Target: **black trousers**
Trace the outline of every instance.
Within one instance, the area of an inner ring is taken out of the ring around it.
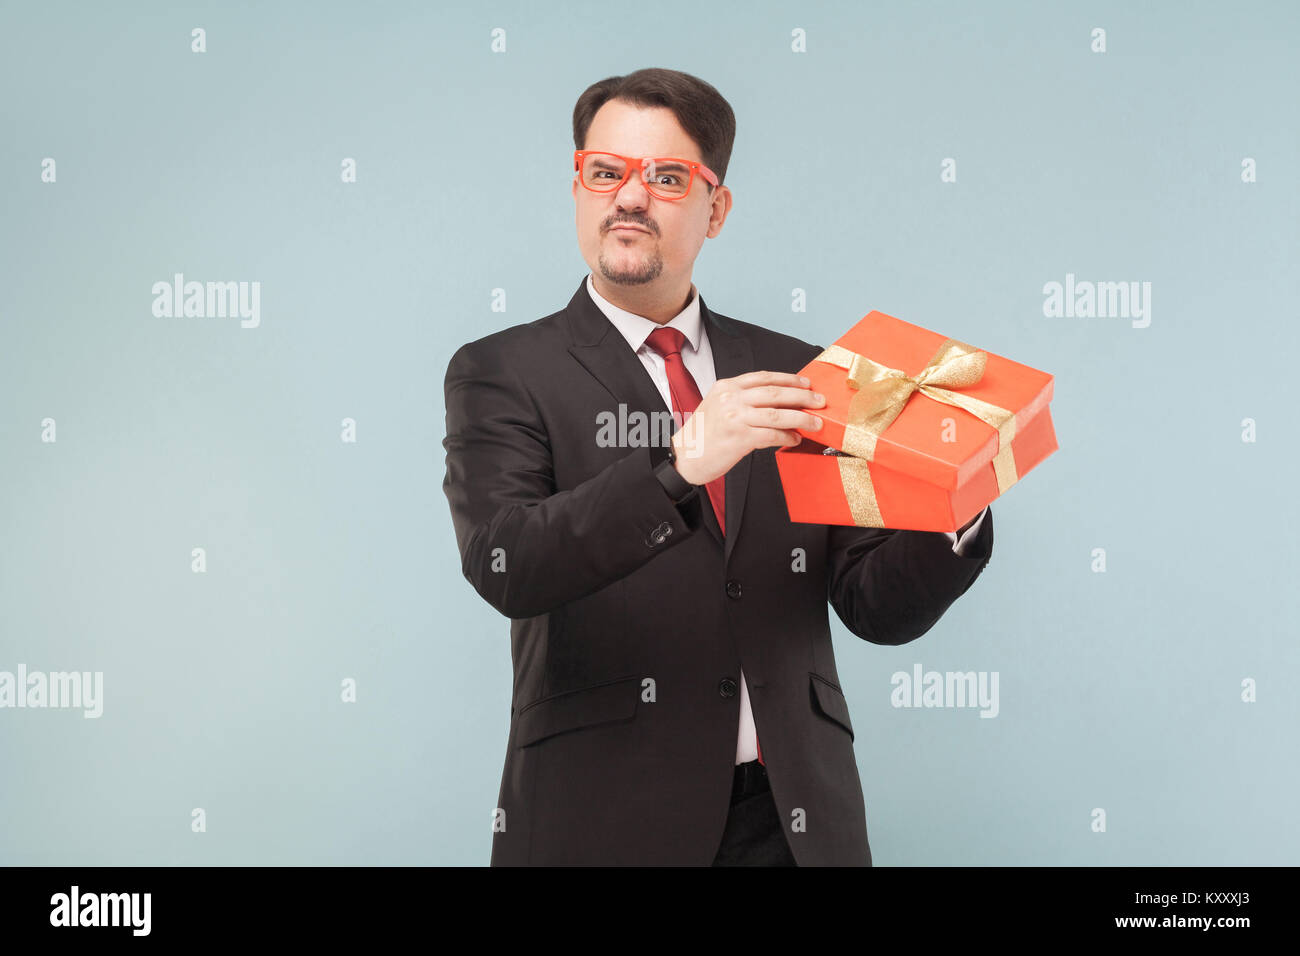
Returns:
[[[756,760],[736,765],[731,803],[720,848],[712,866],[797,866],[785,834],[784,822],[780,818],[772,796],[765,767]]]

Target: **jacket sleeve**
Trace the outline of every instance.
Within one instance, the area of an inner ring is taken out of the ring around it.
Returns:
[[[943,533],[839,526],[828,526],[828,599],[847,628],[859,638],[881,645],[900,645],[913,641],[931,629],[952,603],[969,589],[988,562],[993,542],[992,508],[988,509],[974,539],[964,546],[964,555],[955,554],[951,540]]]
[[[702,517],[697,493],[678,507],[653,474],[649,447],[636,447],[592,477],[570,489],[556,491],[552,455],[555,444],[518,370],[483,347],[482,340],[461,347],[450,360],[444,383],[446,415],[446,471],[443,488],[449,502],[465,577],[488,603],[509,618],[533,617],[585,596],[624,577],[697,531]]]

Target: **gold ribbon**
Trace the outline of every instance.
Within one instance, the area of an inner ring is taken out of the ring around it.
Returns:
[[[848,385],[855,390],[847,411],[842,449],[847,454],[837,457],[844,489],[856,525],[870,527],[884,526],[866,462],[874,460],[877,440],[902,411],[917,391],[935,400],[964,409],[998,430],[999,446],[993,461],[1000,496],[1018,480],[1011,445],[1015,432],[1015,412],[954,390],[976,384],[984,376],[987,354],[957,340],[947,338],[925,366],[914,378],[839,345],[832,345],[814,359],[846,369]]]

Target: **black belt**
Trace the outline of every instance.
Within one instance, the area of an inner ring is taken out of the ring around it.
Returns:
[[[755,760],[735,765],[732,796],[733,801],[771,790],[766,769],[764,765]]]

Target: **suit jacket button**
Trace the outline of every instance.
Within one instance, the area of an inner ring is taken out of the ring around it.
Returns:
[[[653,548],[664,543],[667,538],[672,532],[672,527],[668,522],[664,522],[652,531],[646,539],[646,543],[649,547]]]
[[[742,588],[740,582],[734,579],[730,579],[726,583],[725,589],[728,596],[734,599],[740,599],[742,595]]]
[[[718,685],[719,692],[722,697],[727,698],[735,696],[737,689],[737,684],[732,678],[723,678]]]

